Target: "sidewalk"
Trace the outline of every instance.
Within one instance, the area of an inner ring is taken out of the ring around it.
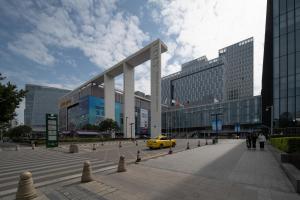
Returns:
[[[95,175],[96,181],[84,184],[80,184],[80,178],[70,180],[69,182],[45,187],[38,189],[41,194],[38,200],[45,200],[68,199],[77,200],[81,199],[96,200],[138,200],[176,199],[180,200],[184,199],[189,200],[194,199],[217,200],[286,200],[300,200],[300,195],[295,192],[293,187],[268,148],[264,151],[256,150],[247,150],[244,140],[220,140],[219,144],[215,145],[210,145],[156,158],[136,164],[127,165],[127,172],[120,173],[116,173],[116,169],[105,171],[104,173]],[[12,196],[3,199],[14,199]]]
[[[104,199],[201,199],[211,200],[228,199],[232,200],[239,199],[247,199],[252,200],[256,199],[263,200],[276,199],[295,200],[300,199],[299,194],[295,193],[293,187],[268,148],[264,151],[256,150],[246,150],[243,140],[225,140],[216,145],[210,145],[147,161],[137,165],[131,165],[127,167],[128,171],[124,173],[115,173],[98,176],[98,180],[116,189],[115,191],[105,195]]]

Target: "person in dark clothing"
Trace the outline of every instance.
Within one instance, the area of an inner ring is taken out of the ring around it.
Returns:
[[[247,134],[246,139],[246,144],[248,149],[252,148],[251,147],[251,135],[249,134]]]
[[[253,133],[251,137],[252,147],[254,149],[256,149],[256,143],[257,137],[256,133]]]

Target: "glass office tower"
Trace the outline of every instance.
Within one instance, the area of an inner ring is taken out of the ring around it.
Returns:
[[[276,127],[286,127],[299,126],[300,120],[300,0],[268,0],[267,10],[264,59],[262,89],[263,113],[263,122],[267,123],[268,119],[267,115],[271,115],[265,111],[269,106],[273,106],[273,119]],[[266,90],[270,90],[269,86],[271,86],[272,92]],[[267,96],[273,96],[271,98]]]

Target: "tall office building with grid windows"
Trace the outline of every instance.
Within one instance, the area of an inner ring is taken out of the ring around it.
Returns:
[[[262,86],[262,123],[270,127],[271,122],[276,127],[291,127],[300,126],[300,0],[268,0],[267,9],[264,56]]]
[[[45,132],[46,122],[45,117],[46,113],[51,113],[58,114],[59,109],[58,108],[58,102],[59,98],[71,91],[69,90],[61,89],[57,88],[42,86],[38,85],[26,84],[25,89],[27,92],[25,97],[25,101],[24,120],[25,124],[32,127],[33,131],[38,132]]]
[[[200,105],[223,101],[240,99],[253,96],[253,38],[249,38],[219,50],[219,57],[211,60],[209,60],[204,56],[186,63],[182,65],[182,70],[178,72],[162,78],[162,103],[167,104],[171,104],[173,100],[183,103],[195,104]]]

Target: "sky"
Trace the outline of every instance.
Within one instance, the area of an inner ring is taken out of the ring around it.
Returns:
[[[0,0],[0,72],[21,89],[27,84],[34,84],[69,89],[73,89],[127,57],[152,41],[159,38],[168,46],[168,51],[162,55],[162,77],[181,70],[181,64],[193,59],[206,55],[210,60],[218,56],[218,50],[250,37],[254,37],[254,95],[260,95],[261,85],[266,7],[266,0],[46,0]],[[147,62],[135,69],[135,89],[150,94],[150,63]],[[21,124],[24,120],[24,109],[25,105],[24,100],[17,111],[17,119]],[[116,88],[123,89],[123,76],[116,78]]]

